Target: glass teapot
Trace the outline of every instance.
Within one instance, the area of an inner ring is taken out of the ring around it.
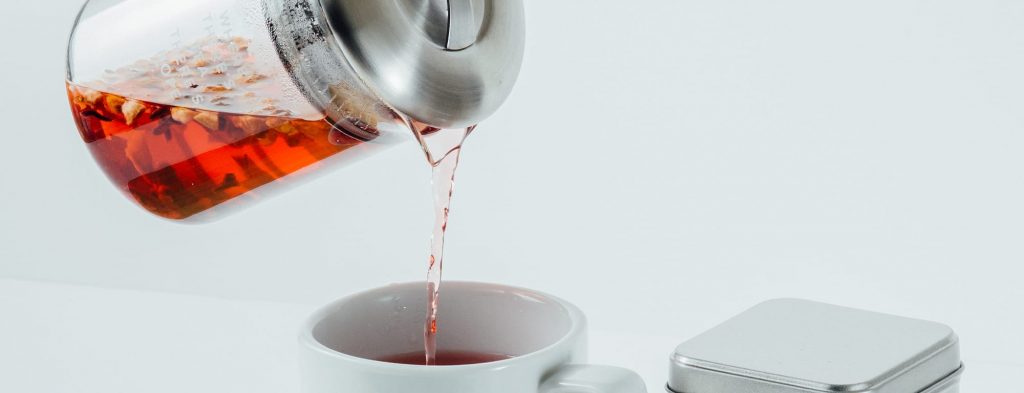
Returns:
[[[365,156],[414,135],[433,162],[438,153],[427,140],[445,130],[462,130],[462,137],[504,103],[518,75],[523,58],[524,20],[522,0],[88,0],[79,14],[68,47],[67,88],[73,114],[81,135],[96,161],[115,185],[150,213],[173,220],[203,220],[221,216],[242,201],[259,200],[275,189],[288,188],[307,176]]]

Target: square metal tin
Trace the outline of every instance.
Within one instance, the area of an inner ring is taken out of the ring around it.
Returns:
[[[779,299],[765,302],[678,346],[671,358],[668,388],[673,393],[797,393],[820,392],[896,393],[956,393],[962,370],[958,338],[951,328],[942,324],[795,299]]]

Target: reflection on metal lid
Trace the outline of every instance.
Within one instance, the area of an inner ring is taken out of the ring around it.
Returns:
[[[947,393],[961,372],[958,338],[949,327],[937,323],[793,299],[781,299],[765,302],[678,346],[671,359],[669,389],[682,393],[787,393],[792,392]]]

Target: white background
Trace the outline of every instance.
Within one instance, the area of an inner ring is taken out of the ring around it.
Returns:
[[[1024,268],[1024,2],[1006,0],[698,1],[641,1],[531,1],[527,3],[528,30],[527,57],[519,83],[506,105],[475,132],[464,153],[450,230],[445,278],[503,282],[555,293],[581,306],[604,337],[689,337],[764,299],[800,297],[945,322],[961,333],[964,357],[977,376],[1007,380],[1024,372],[1024,290],[1020,284]],[[75,294],[88,290],[63,284],[133,290],[97,292],[99,310],[147,291],[199,295],[210,316],[204,323],[216,324],[218,301],[296,307],[280,318],[299,318],[308,308],[360,289],[424,278],[430,215],[427,166],[415,145],[407,144],[341,170],[219,222],[194,227],[154,219],[122,197],[95,166],[73,126],[63,89],[65,43],[79,0],[9,2],[0,13],[0,113],[3,119],[0,169],[0,277],[5,277],[0,313],[40,319],[32,323],[0,318],[0,335],[38,331],[33,324],[56,322],[79,307],[47,303],[56,293]],[[118,313],[74,316],[100,335]],[[105,391],[102,366],[87,373],[90,383],[59,391]],[[671,344],[628,355],[660,366]],[[663,370],[644,370],[653,391],[663,382]],[[26,355],[0,349],[0,366]],[[32,338],[40,343],[61,334],[50,331]],[[55,370],[52,381],[79,374]],[[616,362],[607,343],[600,358]],[[54,307],[56,314],[32,311],[35,306]],[[37,280],[63,285],[28,285]]]

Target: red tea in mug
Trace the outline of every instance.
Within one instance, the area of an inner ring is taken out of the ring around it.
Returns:
[[[448,351],[440,350],[436,352],[433,366],[447,366],[477,364],[493,362],[513,358],[509,355],[467,351]],[[381,357],[376,360],[385,362],[412,365],[426,365],[426,357],[425,353],[421,351],[414,352]]]

